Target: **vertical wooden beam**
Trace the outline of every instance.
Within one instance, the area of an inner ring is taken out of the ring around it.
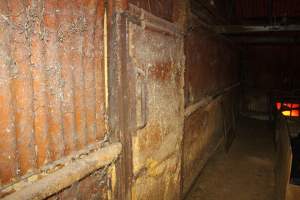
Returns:
[[[189,15],[190,17],[191,8],[190,1],[188,0],[178,0],[175,2],[174,9],[174,13],[173,17],[176,16],[176,18],[174,18],[174,22],[178,24],[179,24],[180,28],[186,33],[188,29]],[[183,182],[184,178],[183,174],[184,160],[184,139],[183,139],[185,135],[184,131],[185,129],[185,119],[182,120],[184,121],[182,134],[181,151],[181,164],[180,169],[180,199],[184,199],[183,188]],[[183,38],[183,43],[185,43],[185,38]],[[186,60],[185,63],[184,70],[186,67]],[[180,13],[176,15],[175,13]],[[186,70],[183,71],[186,73]],[[182,76],[185,77],[185,75]]]
[[[127,0],[115,0],[113,1],[108,1],[108,18],[107,22],[108,34],[108,102],[109,129],[112,136],[112,141],[120,141],[122,144],[122,152],[117,164],[116,171],[117,175],[116,188],[114,196],[115,199],[131,199],[132,164],[132,150],[131,131],[131,127],[130,123],[135,122],[132,115],[134,112],[132,110],[134,106],[131,99],[135,97],[130,92],[129,87],[134,87],[127,82],[131,79],[129,76],[129,71],[127,68],[128,48],[127,27],[127,18],[124,12],[128,6]]]

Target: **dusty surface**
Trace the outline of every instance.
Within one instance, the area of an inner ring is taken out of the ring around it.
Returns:
[[[210,159],[200,175],[186,199],[189,200],[195,200],[199,199],[204,200],[270,200],[274,199],[274,149],[272,132],[270,126],[265,122],[249,119],[241,119],[238,126],[237,137],[232,146],[228,154],[224,153],[223,149],[221,149]]]
[[[158,18],[149,13],[143,13],[143,21],[146,27],[145,29],[132,23],[129,25],[129,47],[130,65],[132,71],[136,74],[135,92],[136,97],[135,108],[137,127],[144,124],[141,128],[137,129],[132,138],[132,160],[133,166],[132,199],[145,200],[152,200],[166,199],[175,200],[179,198],[180,194],[181,145],[183,129],[184,111],[184,92],[183,87],[184,57],[183,40],[182,36],[177,34],[179,31],[178,27],[168,22]],[[136,16],[140,17],[138,9],[136,9]],[[145,106],[141,109],[141,107],[145,102]]]

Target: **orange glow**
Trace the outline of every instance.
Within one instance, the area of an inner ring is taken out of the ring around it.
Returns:
[[[300,115],[299,110],[294,110],[288,111],[290,110],[286,111],[282,111],[282,113],[284,116],[299,117]]]
[[[300,117],[300,112],[299,107],[300,109],[300,104],[290,103],[284,102],[286,103],[276,102],[276,107],[278,111],[282,111],[280,110],[283,109],[282,114],[285,116],[296,117]],[[283,108],[281,107],[285,107],[290,109],[291,110],[286,110]]]
[[[281,108],[281,103],[280,102],[276,102],[276,106],[277,110],[280,110]]]

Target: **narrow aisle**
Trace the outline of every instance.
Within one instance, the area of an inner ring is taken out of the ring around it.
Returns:
[[[273,134],[270,126],[267,122],[244,118],[240,120],[236,138],[229,152],[226,154],[222,148],[217,151],[208,162],[198,178],[192,189],[188,195],[187,200],[270,200],[274,200],[274,162],[275,156],[273,140]]]

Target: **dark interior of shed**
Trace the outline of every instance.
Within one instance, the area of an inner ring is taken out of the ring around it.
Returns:
[[[191,2],[192,12],[203,20],[208,16],[213,21],[205,20],[223,39],[233,42],[238,53],[238,66],[240,84],[238,97],[239,101],[239,119],[235,134],[235,139],[232,144],[227,155],[221,156],[222,152],[218,152],[212,157],[195,182],[186,199],[297,199],[299,194],[298,190],[299,180],[299,81],[298,53],[299,43],[299,3],[292,1],[269,0],[259,1],[236,0],[230,1],[199,1],[195,0]],[[261,161],[247,161],[245,157],[255,157]],[[225,190],[216,190],[215,187],[223,188]],[[221,183],[216,183],[213,179],[218,179]],[[239,160],[248,164],[242,165]],[[252,178],[259,175],[258,179]],[[272,171],[275,170],[275,176]]]
[[[0,199],[59,199],[174,200],[178,199],[197,200],[298,200],[300,193],[300,66],[300,3],[294,0],[45,0],[1,0],[0,5]]]

